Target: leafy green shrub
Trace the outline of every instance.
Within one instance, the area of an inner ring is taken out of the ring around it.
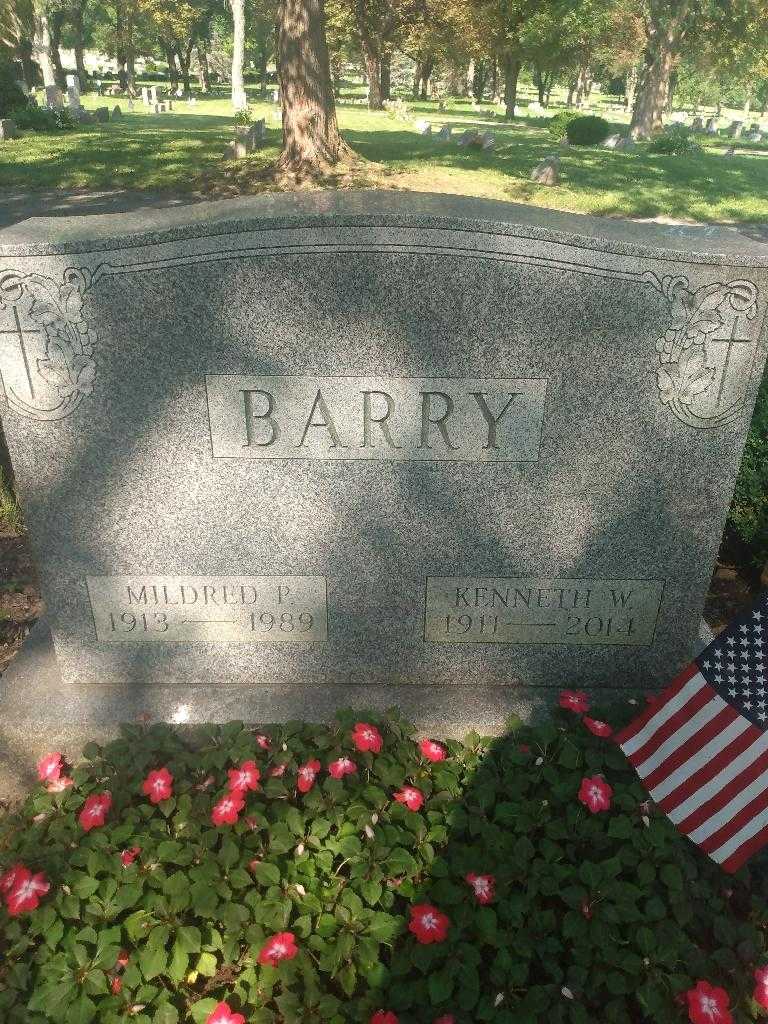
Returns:
[[[79,127],[79,123],[66,108],[54,109],[42,108],[33,103],[12,110],[9,115],[19,128],[40,131],[47,131],[54,132],[71,130]]]
[[[648,146],[648,152],[670,155],[681,155],[702,152],[702,147],[693,136],[690,128],[682,124],[671,124],[663,132],[652,139]]]
[[[16,80],[16,75],[11,65],[0,60],[0,117],[6,117],[10,116],[9,112],[15,108],[26,103],[26,97]]]
[[[568,109],[563,109],[550,118],[547,128],[551,136],[559,141],[565,138],[568,124],[580,116],[576,110]]]
[[[768,373],[763,378],[742,460],[729,515],[729,523],[736,532],[751,548],[756,566],[768,565]]]
[[[576,117],[566,125],[566,134],[569,141],[575,145],[597,145],[606,139],[610,132],[610,125],[605,119],[594,115]]]
[[[7,910],[0,909],[0,1018],[4,1024],[168,1024],[211,1021],[220,1002],[252,1024],[429,1022],[450,1013],[458,1024],[487,1021],[497,1024],[678,1024],[684,1018],[676,1000],[702,978],[727,990],[736,1024],[759,1018],[751,998],[754,969],[766,962],[766,872],[725,876],[650,804],[633,771],[598,722],[561,710],[554,721],[492,741],[471,734],[462,742],[415,744],[408,726],[393,714],[382,719],[340,712],[335,726],[284,724],[259,735],[237,722],[180,734],[166,725],[124,727],[118,741],[85,747],[84,760],[66,776],[56,754],[40,763],[48,782],[0,824],[0,857]],[[604,809],[591,814],[583,802],[597,783]]]

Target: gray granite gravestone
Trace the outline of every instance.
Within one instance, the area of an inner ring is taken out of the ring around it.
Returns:
[[[3,422],[43,584],[57,662],[8,672],[1,682],[5,734],[35,737],[93,733],[141,713],[172,720],[320,718],[342,705],[399,705],[424,726],[440,731],[501,728],[508,712],[529,712],[565,684],[611,693],[663,685],[695,653],[701,612],[767,351],[763,329],[768,291],[768,252],[738,234],[607,221],[458,197],[323,193],[247,199],[144,213],[140,235],[134,214],[34,221],[0,233],[0,368],[5,398]]]

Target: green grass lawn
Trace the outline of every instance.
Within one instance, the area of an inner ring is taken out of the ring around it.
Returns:
[[[747,222],[768,220],[768,145],[737,142],[737,154],[725,159],[729,138],[703,139],[704,153],[682,157],[649,154],[643,146],[630,153],[587,147],[560,149],[546,131],[547,118],[522,116],[509,124],[490,114],[490,103],[474,111],[470,103],[453,103],[442,113],[434,102],[411,103],[414,117],[425,117],[435,125],[476,126],[496,133],[496,150],[484,153],[418,135],[412,124],[343,100],[338,107],[342,131],[355,150],[374,165],[354,181],[345,184],[470,195],[606,216],[657,217],[697,221]],[[224,164],[221,153],[232,135],[233,118],[227,95],[199,99],[196,105],[176,100],[174,112],[158,115],[147,113],[139,100],[129,112],[126,100],[88,95],[83,100],[89,108],[120,103],[124,118],[60,134],[26,133],[23,138],[0,145],[0,188],[114,189],[167,190],[223,195],[274,188],[257,173],[278,156],[281,131],[274,104],[259,101],[253,92],[253,116],[267,118],[268,140],[258,153],[233,165]],[[560,186],[539,186],[530,181],[531,168],[545,155],[558,151],[562,158]],[[617,131],[626,131],[626,114],[614,107],[608,114]]]

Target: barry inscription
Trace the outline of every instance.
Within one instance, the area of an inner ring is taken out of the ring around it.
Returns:
[[[98,640],[109,642],[153,642],[174,641],[231,642],[294,642],[323,641],[327,639],[326,579],[320,576],[209,576],[87,577],[87,585]]]
[[[538,461],[546,388],[545,379],[408,378],[210,375],[206,379],[213,456],[244,459],[416,460],[427,461]]]
[[[549,579],[536,577],[506,578],[472,578],[428,577],[426,585],[425,640],[432,642],[595,645],[647,645],[652,642],[663,593],[664,582],[656,580]]]

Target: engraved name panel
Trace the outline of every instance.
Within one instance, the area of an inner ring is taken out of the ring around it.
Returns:
[[[227,643],[290,642],[326,641],[327,637],[327,601],[325,576],[110,576],[87,578],[87,586],[98,640],[108,642],[158,642],[171,641]]]
[[[503,578],[475,577],[427,577],[425,598],[425,641],[450,643],[485,643],[643,646],[652,643],[664,588],[663,580],[641,580],[552,579],[537,577]]]
[[[338,377],[208,375],[206,379],[212,448],[214,457],[246,459],[316,459],[349,460],[494,461],[534,462],[538,460],[546,391],[546,379]]]

